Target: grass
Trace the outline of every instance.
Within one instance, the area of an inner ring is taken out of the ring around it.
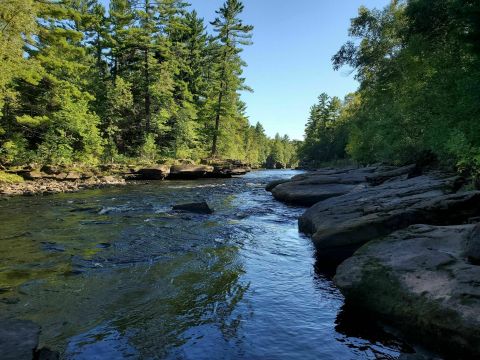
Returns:
[[[22,177],[15,174],[11,174],[0,171],[0,184],[9,184],[20,183],[24,181]]]

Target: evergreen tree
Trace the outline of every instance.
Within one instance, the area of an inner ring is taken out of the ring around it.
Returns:
[[[244,10],[244,6],[240,0],[227,0],[224,4],[217,12],[218,16],[212,23],[217,34],[217,39],[221,44],[218,49],[217,58],[217,63],[215,88],[218,98],[214,113],[215,121],[212,142],[212,148],[211,152],[212,156],[217,156],[222,117],[226,122],[234,121],[238,110],[238,95],[237,91],[245,89],[243,77],[241,78],[243,62],[239,55],[242,50],[242,45],[249,45],[253,26],[245,25],[239,17]]]
[[[217,12],[218,17],[212,22],[216,36],[208,35],[204,22],[195,11],[188,11],[188,4],[181,0],[110,0],[107,12],[99,0],[44,0],[5,0],[0,8],[0,54],[2,69],[0,76],[0,162],[7,164],[24,164],[28,162],[66,164],[77,162],[92,164],[102,161],[115,162],[138,156],[147,161],[155,161],[160,158],[188,158],[199,160],[210,155],[247,161],[256,165],[264,163],[272,147],[261,125],[251,126],[246,115],[246,104],[240,100],[240,92],[249,88],[244,85],[242,69],[245,65],[240,56],[243,46],[249,44],[253,27],[243,24],[239,18],[244,6],[239,0],[228,0]]]

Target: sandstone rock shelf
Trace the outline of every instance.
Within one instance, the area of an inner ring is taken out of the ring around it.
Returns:
[[[276,199],[293,204],[311,206],[299,219],[299,229],[310,236],[317,250],[317,265],[321,268],[337,268],[335,282],[346,298],[346,302],[360,311],[366,310],[395,325],[416,339],[442,351],[450,357],[453,352],[458,360],[480,357],[480,225],[472,225],[480,220],[480,191],[464,190],[465,178],[435,170],[424,171],[413,165],[400,168],[378,166],[365,168],[325,169],[300,175],[286,181],[277,181],[266,186]]]
[[[211,160],[204,164],[196,165],[189,161],[185,161],[172,165],[155,165],[146,167],[118,165],[103,165],[96,168],[78,170],[60,166],[44,166],[40,168],[29,167],[13,170],[6,170],[10,173],[20,175],[25,181],[21,183],[10,184],[6,183],[0,183],[0,195],[7,196],[22,195],[52,194],[78,191],[84,189],[116,185],[125,185],[126,181],[139,180],[144,181],[167,180],[191,180],[215,178],[230,178],[236,176],[243,176],[252,170],[249,166],[240,162],[231,160]]]

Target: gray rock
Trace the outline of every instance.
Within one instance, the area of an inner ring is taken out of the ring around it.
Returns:
[[[3,360],[32,360],[36,349],[38,345],[40,327],[30,321],[20,320],[2,320],[0,328],[0,358]]]
[[[170,173],[170,166],[166,165],[159,165],[159,166],[144,168],[139,169],[136,173],[138,179],[143,180],[162,180],[166,178]]]
[[[50,349],[43,347],[45,348],[42,348],[35,353],[35,360],[59,360],[60,356],[58,352],[50,350]]]
[[[168,177],[170,179],[196,179],[200,178],[205,177],[209,174],[213,173],[215,167],[208,165],[197,165],[186,164],[182,165],[173,165],[170,169],[170,173]]]
[[[48,175],[42,172],[37,170],[32,170],[34,171],[31,171],[19,173],[20,176],[27,180],[36,180],[48,177]]]
[[[270,192],[277,186],[281,184],[286,183],[292,181],[289,179],[278,179],[280,180],[276,180],[269,182],[265,188],[265,190]]]
[[[477,224],[468,238],[465,245],[465,255],[470,263],[477,265],[480,265],[480,224]]]
[[[49,175],[55,175],[61,173],[63,169],[59,166],[49,165],[44,165],[41,169],[41,171]]]
[[[356,185],[350,185],[333,183],[327,184],[300,184],[300,182],[289,182],[277,186],[273,188],[272,193],[275,198],[284,202],[304,206],[310,206],[328,198],[340,196],[348,193],[355,189]]]
[[[334,281],[345,296],[348,304],[352,304],[360,311],[368,311],[378,314],[380,318],[392,323],[410,336],[446,353],[457,359],[471,359],[480,357],[480,267],[467,262],[464,255],[465,245],[475,229],[474,225],[465,225],[444,227],[424,225],[416,225],[396,232],[385,238],[370,242],[359,249],[354,255],[339,266]]]
[[[457,223],[462,220],[474,215],[480,211],[478,204],[480,197],[480,192],[473,192],[457,194],[449,194],[454,178],[444,178],[431,174],[405,180],[401,179],[386,182],[379,186],[371,187],[365,187],[338,197],[334,197],[316,204],[305,212],[299,219],[299,227],[301,231],[311,235],[320,256],[331,260],[342,261],[362,245],[371,240],[417,223],[439,224],[443,225]]]
[[[377,172],[366,178],[368,183],[375,186],[380,185],[386,181],[390,180],[390,179],[402,176],[408,177],[412,177],[414,175],[420,175],[420,169],[414,164],[398,168]]]
[[[78,172],[74,171],[71,171],[67,173],[64,179],[64,180],[69,181],[76,181],[82,179],[82,174]]]
[[[278,200],[289,203],[306,206],[310,206],[329,198],[343,195],[363,187],[366,182],[366,176],[375,170],[375,168],[350,168],[346,169],[324,169],[295,176],[289,181],[273,186],[271,191],[274,197]]]
[[[202,202],[194,203],[181,204],[173,206],[173,210],[178,211],[183,211],[195,213],[200,214],[211,214],[215,211],[207,204],[206,200]]]

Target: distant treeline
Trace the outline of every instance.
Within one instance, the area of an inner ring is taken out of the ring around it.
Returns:
[[[251,126],[245,114],[246,105],[240,100],[240,92],[249,90],[242,75],[245,64],[241,57],[242,47],[249,45],[253,27],[243,23],[240,17],[244,7],[240,0],[227,0],[211,23],[213,34],[207,32],[204,20],[182,0],[111,0],[107,11],[98,0],[2,0],[0,7],[0,163],[8,166],[31,163],[56,164],[144,161],[154,162],[163,159],[200,159],[213,156],[241,160],[254,164],[264,164],[268,160],[293,166],[296,143],[284,138],[268,139],[261,125]]]
[[[419,0],[393,1],[382,10],[370,10],[361,6],[358,16],[352,20],[349,33],[353,40],[346,43],[333,57],[333,65],[337,70],[345,66],[353,68],[360,83],[359,90],[342,100],[323,94],[312,108],[306,131],[306,138],[299,155],[307,165],[347,158],[363,163],[384,162],[398,164],[436,160],[443,164],[479,172],[480,166],[480,2],[476,0]]]

